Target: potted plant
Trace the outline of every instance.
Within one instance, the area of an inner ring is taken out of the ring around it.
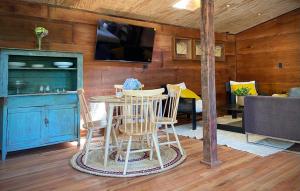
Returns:
[[[235,96],[236,94],[236,104],[240,106],[244,106],[244,97],[250,94],[250,88],[243,87],[236,89],[233,93]]]

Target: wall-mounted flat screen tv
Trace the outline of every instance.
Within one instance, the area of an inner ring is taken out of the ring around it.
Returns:
[[[132,25],[127,24],[123,23],[119,23],[103,20],[98,21],[97,34],[97,41],[95,55],[95,60],[119,61],[148,62],[152,62],[152,56],[155,33],[154,28],[150,28]]]

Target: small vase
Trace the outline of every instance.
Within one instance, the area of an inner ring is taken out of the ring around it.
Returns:
[[[245,96],[236,96],[236,104],[240,106],[244,106],[244,100]]]
[[[42,42],[42,37],[37,37],[37,45],[36,45],[38,50],[41,50]]]

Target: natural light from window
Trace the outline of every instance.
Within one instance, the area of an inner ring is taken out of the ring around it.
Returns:
[[[198,0],[181,0],[179,1],[175,4],[172,6],[177,9],[182,9],[191,11],[195,11],[196,9],[200,8],[200,1]]]

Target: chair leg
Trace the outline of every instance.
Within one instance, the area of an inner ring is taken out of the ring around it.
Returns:
[[[166,123],[165,125],[165,129],[168,143],[168,147],[170,148],[170,139],[168,131],[168,127]]]
[[[145,148],[144,144],[145,140],[144,141],[145,136],[141,136],[140,139],[141,144],[141,148],[144,149]]]
[[[173,130],[176,141],[181,154],[182,156],[183,154],[183,150],[181,146],[180,142],[175,129],[174,124],[171,124],[171,126]]]
[[[150,147],[151,145],[150,139],[149,138],[149,134],[147,134],[146,137],[147,141],[146,139],[147,143],[147,146]]]
[[[80,135],[77,141],[77,147],[79,147],[79,149],[81,144],[80,139]]]
[[[85,154],[83,163],[86,164],[89,152],[90,143],[92,138],[93,132],[93,130],[89,129],[88,128],[88,132],[86,142],[84,148],[85,152],[84,150]]]
[[[114,128],[117,128],[117,124],[116,126],[112,128],[112,144],[115,144],[116,147],[118,147],[119,142],[118,144],[118,139],[116,133],[116,129]]]
[[[117,149],[117,153],[115,157],[115,162],[117,162],[120,157],[120,160],[122,160],[122,155],[121,157],[123,142],[125,140],[121,139],[120,144],[119,144]]]
[[[153,138],[151,138],[151,142],[150,145],[151,143],[150,148],[151,148],[150,153],[150,157],[149,155],[150,160],[153,160],[153,149],[154,143]],[[148,135],[147,136],[148,138]]]
[[[128,163],[130,151],[132,139],[132,135],[131,137],[130,135],[127,147],[126,157],[125,160],[125,164],[124,168],[123,175],[126,175]]]
[[[196,130],[196,100],[194,99],[192,99],[192,130]]]
[[[160,153],[159,145],[157,135],[158,134],[152,133],[152,137],[154,144],[158,160],[160,164],[162,170],[164,168],[163,165]]]
[[[251,143],[249,138],[249,134],[247,132],[246,135],[246,139],[247,143]]]

